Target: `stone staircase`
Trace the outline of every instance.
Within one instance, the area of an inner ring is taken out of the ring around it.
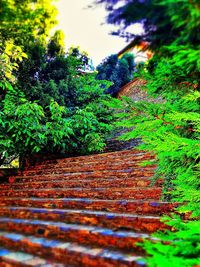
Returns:
[[[144,251],[136,244],[145,239],[151,239],[150,234],[157,230],[163,230],[167,227],[160,220],[161,214],[167,214],[174,209],[175,204],[161,201],[162,181],[158,181],[152,188],[150,184],[150,178],[153,174],[156,166],[141,167],[140,163],[144,160],[153,160],[153,155],[135,150],[126,150],[101,154],[53,160],[47,160],[35,166],[30,166],[17,176],[9,178],[9,182],[0,183],[0,266],[12,266],[69,267],[126,267],[145,266],[144,257]]]
[[[122,128],[114,129],[112,132],[107,138],[106,141],[106,146],[104,152],[113,152],[118,151],[129,150],[134,148],[138,146],[142,142],[140,138],[136,138],[128,140],[120,140],[119,138],[124,134],[130,131],[131,130],[133,130],[133,128],[129,128],[129,129],[121,127]]]

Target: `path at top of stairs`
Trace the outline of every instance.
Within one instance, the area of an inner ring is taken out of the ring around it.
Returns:
[[[8,183],[0,183],[0,266],[29,266],[52,267],[56,266],[65,267],[126,267],[145,266],[144,259],[146,253],[136,244],[145,239],[153,239],[150,235],[154,231],[167,229],[160,219],[161,214],[167,214],[175,208],[175,204],[161,201],[162,185],[162,180],[158,180],[154,186],[149,185],[156,166],[141,167],[141,163],[145,160],[151,161],[155,158],[150,154],[135,150],[126,150],[115,152],[54,160],[47,160],[35,166],[30,166],[16,176],[10,178]]]

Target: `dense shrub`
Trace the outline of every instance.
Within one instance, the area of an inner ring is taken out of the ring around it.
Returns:
[[[95,74],[77,75],[74,79],[75,86],[74,91],[75,95],[74,99],[67,97],[69,105],[65,102],[63,106],[59,105],[54,99],[49,96],[46,100],[45,105],[40,104],[40,99],[35,93],[33,101],[28,100],[25,94],[18,87],[19,83],[13,72],[18,70],[18,66],[17,62],[22,60],[25,55],[21,49],[13,44],[8,42],[5,49],[1,48],[2,52],[0,60],[1,67],[1,81],[0,85],[1,89],[0,118],[0,145],[1,165],[7,157],[14,156],[22,158],[36,152],[71,154],[85,154],[100,151],[105,147],[105,136],[111,129],[111,125],[113,117],[113,113],[107,104],[112,100],[110,96],[104,93],[102,87],[106,88],[110,85],[108,82],[95,80]],[[54,95],[63,96],[62,92],[55,89]],[[63,86],[67,86],[62,79]],[[48,88],[48,82],[44,83]]]

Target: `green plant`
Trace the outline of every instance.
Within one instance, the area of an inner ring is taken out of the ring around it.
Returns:
[[[105,145],[105,136],[111,129],[111,124],[113,117],[113,112],[107,104],[111,101],[111,97],[103,92],[102,86],[109,86],[109,83],[105,81],[99,81],[95,79],[95,75],[91,74],[83,76],[77,76],[75,81],[76,83],[74,90],[76,97],[73,102],[69,98],[69,107],[61,106],[52,98],[47,98],[47,105],[43,108],[38,101],[28,101],[23,92],[17,88],[17,80],[13,72],[18,70],[18,66],[17,61],[21,61],[26,55],[22,52],[21,48],[14,46],[13,43],[7,43],[5,51],[1,54],[0,62],[2,67],[1,72],[1,96],[2,100],[0,106],[0,144],[1,164],[9,157],[18,156],[22,159],[29,155],[39,152],[48,153],[79,154],[86,154],[102,150]],[[53,87],[55,82],[51,81]],[[63,80],[63,87],[65,85]]]
[[[111,130],[112,113],[107,104],[111,99],[103,93],[102,85],[107,89],[107,83],[103,81],[97,81],[93,74],[82,76],[82,70],[88,63],[87,53],[81,51],[77,48],[72,48],[65,54],[64,37],[62,31],[56,31],[54,35],[50,37],[50,30],[55,24],[56,10],[51,0],[38,1],[26,0],[22,3],[12,0],[9,1],[2,1],[1,6],[2,13],[0,31],[1,38],[0,51],[0,99],[0,150],[1,164],[7,158],[15,156],[21,159],[38,152],[43,153],[83,154],[102,150],[105,144],[105,135]]]
[[[106,130],[107,125],[103,126],[98,120],[97,116],[92,112],[92,110],[91,110],[87,108],[83,109],[77,109],[72,117],[70,122],[73,128],[74,134],[73,138],[72,139],[72,145],[75,149],[75,152],[81,154],[86,154],[97,151],[102,151],[105,146],[105,139],[103,131],[104,129]]]
[[[172,233],[168,231],[155,235],[162,240],[159,242],[144,242],[143,246],[146,250],[148,255],[147,260],[148,266],[153,267],[164,267],[170,265],[178,267],[200,265],[199,250],[200,237],[199,233],[200,225],[200,184],[199,179],[200,141],[200,81],[199,76],[200,63],[198,55],[200,52],[199,42],[200,38],[198,30],[200,15],[198,11],[199,5],[196,1],[177,1],[171,0],[155,1],[148,1],[151,6],[151,12],[160,6],[163,13],[162,26],[170,25],[169,31],[171,35],[180,30],[176,38],[169,38],[163,46],[159,41],[156,47],[156,51],[154,56],[143,69],[139,75],[147,82],[144,87],[150,97],[154,97],[157,101],[143,101],[134,103],[129,100],[125,100],[125,106],[120,108],[127,111],[119,116],[125,118],[118,122],[119,126],[134,127],[134,129],[124,135],[123,139],[142,137],[143,143],[138,148],[150,151],[156,155],[156,159],[152,164],[157,164],[157,168],[155,178],[163,177],[165,184],[163,198],[171,201],[175,201],[180,204],[176,212],[178,215],[171,214],[166,223],[173,227]],[[154,38],[161,24],[155,24],[155,32],[150,36]],[[128,17],[124,16],[125,23],[129,24]],[[128,10],[126,5],[121,11]],[[141,1],[141,5],[145,4],[147,1]],[[134,2],[130,1],[134,9]]]
[[[130,112],[125,114],[125,120],[119,123],[120,126],[132,127],[134,124],[134,130],[124,135],[123,139],[142,137],[143,143],[140,148],[148,151],[152,151],[156,156],[156,160],[152,164],[157,163],[158,167],[156,171],[156,177],[163,177],[165,184],[164,198],[184,204],[179,207],[178,211],[181,213],[191,213],[191,217],[198,221],[193,222],[187,221],[182,221],[180,225],[177,218],[172,217],[168,224],[173,225],[175,232],[159,235],[163,241],[170,240],[171,245],[160,242],[155,244],[145,243],[144,247],[151,256],[148,261],[149,266],[166,266],[169,262],[174,266],[181,266],[185,260],[185,266],[192,266],[200,263],[198,244],[200,237],[197,231],[198,227],[200,228],[200,212],[199,171],[199,164],[200,146],[199,142],[200,136],[199,132],[200,126],[200,107],[199,102],[200,98],[200,94],[197,89],[198,83],[189,75],[182,76],[184,70],[178,69],[172,73],[171,70],[177,68],[176,61],[168,59],[168,63],[166,68],[165,60],[158,63],[153,73],[145,72],[143,74],[147,81],[147,87],[149,95],[157,97],[162,96],[161,103],[147,102],[132,103],[129,100],[126,108]],[[182,250],[184,242],[186,242],[185,251]],[[192,239],[196,237],[196,243]],[[185,81],[182,81],[183,76]]]
[[[164,267],[170,264],[173,267],[186,266],[186,267],[199,265],[200,261],[200,250],[199,246],[200,234],[199,229],[200,225],[199,221],[193,221],[183,222],[179,216],[174,215],[173,218],[169,217],[162,220],[171,227],[179,231],[167,231],[163,233],[156,234],[156,238],[158,238],[162,241],[157,241],[152,246],[152,242],[147,241],[142,245],[148,252],[152,256],[148,258],[148,262],[149,266],[158,267],[156,266]]]

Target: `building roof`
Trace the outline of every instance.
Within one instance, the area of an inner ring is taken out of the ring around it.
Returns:
[[[138,43],[137,44],[135,40],[132,41],[120,51],[118,53],[118,57],[122,56],[124,53],[128,53],[130,51],[135,48],[139,50],[144,52],[145,51],[148,49],[149,45],[149,43],[145,41],[141,41]]]
[[[132,41],[120,51],[119,50],[118,54],[117,54],[119,58],[123,56],[126,53],[133,53],[135,58],[136,63],[143,62],[144,62],[151,58],[153,55],[152,51],[149,50],[149,42],[145,41],[138,41],[134,40]]]

